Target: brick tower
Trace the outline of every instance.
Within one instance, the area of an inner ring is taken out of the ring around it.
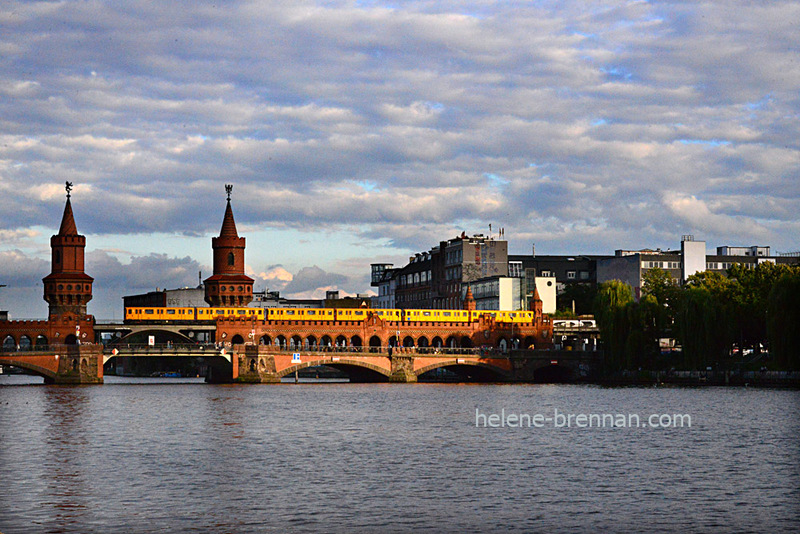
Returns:
[[[468,286],[464,301],[464,310],[472,311],[476,311],[476,303],[470,286]]]
[[[51,237],[51,273],[43,279],[44,293],[44,299],[49,305],[49,316],[55,316],[70,312],[81,318],[87,316],[86,303],[92,299],[92,286],[93,278],[84,273],[84,252],[86,241],[85,236],[78,234],[71,206],[70,195],[72,183],[66,182],[67,199],[60,227],[58,234]]]
[[[212,238],[213,258],[213,275],[204,281],[205,289],[205,301],[212,307],[237,307],[246,306],[252,299],[253,279],[245,275],[245,263],[244,259],[245,243],[245,238],[238,236],[232,211],[230,198],[233,185],[226,185],[227,199],[227,205],[219,237]]]

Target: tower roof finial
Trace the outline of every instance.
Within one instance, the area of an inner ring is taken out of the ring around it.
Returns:
[[[69,199],[71,195],[71,191],[73,188],[73,183],[69,181],[64,182],[66,183],[65,189],[67,194],[66,195],[67,199]]]
[[[226,184],[225,187],[225,188],[227,195],[227,200],[230,201],[231,199],[231,195],[233,187],[234,186],[230,184]]]

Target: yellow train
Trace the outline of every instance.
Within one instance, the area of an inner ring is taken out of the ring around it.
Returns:
[[[529,311],[459,310],[419,309],[375,309],[353,308],[220,308],[169,307],[126,307],[125,312],[125,321],[130,323],[149,322],[159,323],[204,321],[213,322],[219,317],[231,317],[254,318],[258,320],[283,321],[364,321],[371,312],[386,321],[407,322],[472,322],[484,315],[494,317],[497,322],[528,323],[534,321],[534,313]]]

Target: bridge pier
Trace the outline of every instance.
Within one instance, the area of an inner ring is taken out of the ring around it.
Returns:
[[[64,346],[64,350],[59,352],[57,370],[54,377],[45,376],[45,383],[52,384],[100,384],[104,383],[103,374],[103,345],[77,345],[75,346]]]
[[[274,355],[267,352],[267,347],[263,345],[244,345],[237,348],[232,355],[233,374],[232,378],[233,382],[240,383],[280,383],[281,381],[276,372],[276,367]]]
[[[417,382],[417,376],[413,369],[414,369],[414,356],[398,355],[395,354],[390,357],[392,373],[389,378],[389,382],[394,383],[413,383]]]

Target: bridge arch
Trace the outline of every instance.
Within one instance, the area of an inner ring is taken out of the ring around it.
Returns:
[[[524,340],[522,347],[524,349],[528,350],[532,350],[535,348],[536,338],[532,336],[527,336]]]
[[[417,346],[421,348],[425,348],[429,346],[429,342],[427,337],[425,336],[420,336],[417,341]]]
[[[325,334],[327,335],[323,335],[320,342],[322,347],[324,348],[328,348],[332,346],[333,346],[333,341],[332,339],[329,335]]]
[[[20,336],[19,345],[21,351],[29,351],[33,349],[33,344],[31,338],[27,335]]]
[[[372,352],[376,351],[377,350],[383,345],[382,341],[380,337],[376,335],[374,335],[370,337],[369,342],[369,346]]]
[[[16,360],[13,358],[3,358],[0,362],[3,366],[15,367],[19,369],[23,369],[40,377],[44,378],[45,383],[52,383],[57,375],[55,369],[57,366],[57,362],[55,362],[54,370],[26,361]]]
[[[268,335],[264,335],[259,339],[259,343],[262,345],[266,345],[268,346],[272,344],[272,340],[270,336]]]
[[[432,339],[431,344],[431,346],[435,348],[439,348],[443,347],[443,342],[441,337],[437,336],[436,336]]]
[[[405,336],[403,340],[403,347],[413,347],[414,345],[414,341],[413,337],[409,336]]]
[[[500,337],[497,342],[497,347],[501,352],[505,352],[510,349],[510,344],[508,340],[504,337]]]
[[[36,337],[35,342],[35,346],[38,348],[42,348],[47,347],[48,343],[48,341],[47,337],[41,334],[40,334]]]
[[[130,333],[122,337],[114,339],[110,344],[117,345],[129,344],[134,345],[144,345],[149,344],[149,337],[153,335],[155,343],[161,345],[169,343],[178,344],[196,344],[196,341],[183,334],[169,330],[165,330],[154,328]]]
[[[467,380],[473,380],[487,382],[502,382],[511,380],[511,373],[507,370],[486,362],[465,359],[465,360],[452,359],[434,363],[416,370],[415,373],[418,378],[425,374],[438,369],[445,369],[463,377]]]
[[[244,343],[244,339],[241,335],[237,334],[231,338],[231,344],[236,345],[242,344]]]
[[[353,335],[350,341],[352,347],[362,347],[363,343],[362,338],[357,335]]]
[[[316,348],[317,344],[317,339],[314,335],[310,335],[306,338],[305,342],[305,346],[313,350]]]
[[[285,369],[276,373],[279,378],[289,376],[302,369],[310,367],[323,366],[339,369],[349,375],[351,382],[365,382],[388,381],[390,375],[390,371],[370,363],[357,360],[353,360],[343,359],[332,363],[330,360],[321,359],[319,360],[312,360],[288,367]]]
[[[16,341],[13,336],[9,334],[3,339],[2,350],[5,352],[12,352],[16,351],[17,346]]]

